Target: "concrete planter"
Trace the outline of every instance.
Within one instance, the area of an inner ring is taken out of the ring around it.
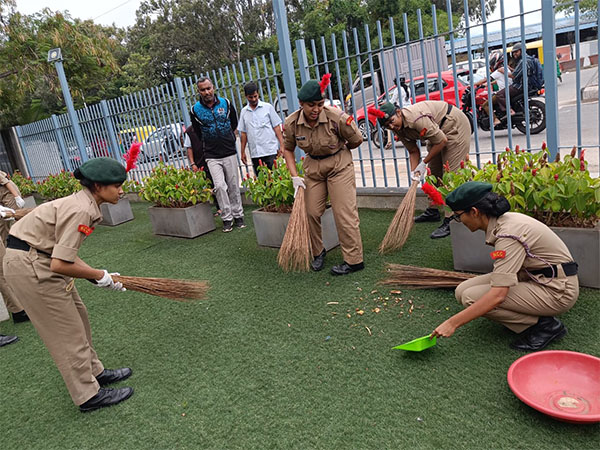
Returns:
[[[290,217],[290,213],[280,213],[266,212],[261,208],[252,212],[254,226],[258,244],[260,246],[280,248],[281,246]],[[323,242],[325,249],[329,251],[339,245],[339,240],[332,210],[331,208],[327,208],[321,219]]]
[[[25,203],[24,208],[35,208],[37,205],[35,198],[33,195],[29,195],[31,196],[24,197],[23,199]]]
[[[6,308],[4,301],[1,295],[0,296],[0,322],[5,321],[10,319],[10,317],[9,313]]]
[[[579,265],[578,274],[580,286],[600,289],[600,228],[590,229],[586,228],[550,227],[564,241],[575,260]],[[487,273],[493,271],[493,261],[490,256],[493,247],[485,245],[485,233],[480,230],[474,233],[470,232],[468,228],[461,223],[451,222],[451,236],[453,255],[454,269],[464,271],[480,273]]]
[[[100,208],[104,219],[99,223],[102,225],[115,226],[134,219],[134,218],[130,203],[127,198],[121,198],[117,204],[105,203],[101,203]]]
[[[210,204],[206,203],[203,203],[185,208],[166,208],[153,206],[149,208],[149,214],[154,234],[188,238],[193,238],[212,231],[216,228]]]

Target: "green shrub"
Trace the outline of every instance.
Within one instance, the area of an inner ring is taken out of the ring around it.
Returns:
[[[22,197],[26,197],[31,195],[32,193],[37,191],[36,184],[32,181],[31,177],[24,177],[19,171],[15,171],[12,176],[11,179],[15,184],[18,188],[20,192]]]
[[[52,200],[70,195],[82,189],[82,186],[79,181],[74,177],[72,173],[64,170],[55,175],[49,175],[42,183],[38,184],[37,192],[43,197],[48,200]]]

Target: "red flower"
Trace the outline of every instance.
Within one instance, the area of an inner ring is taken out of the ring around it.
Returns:
[[[444,164],[444,169],[446,172],[450,172],[449,162],[447,160]]]
[[[584,149],[583,149],[580,154],[580,161],[582,161],[583,163],[584,159],[584,155],[586,150]]]
[[[521,147],[517,144],[515,147],[515,149],[517,152],[520,148]]]
[[[278,180],[282,180],[282,176],[277,177],[280,179]]]
[[[203,172],[204,170],[204,166],[201,166],[199,170]]]
[[[304,161],[305,157],[303,155],[301,158],[301,161]]]
[[[573,146],[573,147],[570,154],[572,156],[570,157],[575,157],[577,148],[575,147],[577,146]]]
[[[532,171],[532,175],[535,176],[536,176],[537,172],[537,169],[533,169]]]
[[[516,155],[517,154],[519,154],[519,150],[517,147],[515,150]]]
[[[510,152],[511,151],[509,147],[506,147],[505,150],[506,152]]]
[[[580,171],[582,171],[582,172],[586,170],[585,167],[585,161],[582,160],[580,163]]]
[[[464,169],[465,167],[465,162],[463,161],[461,161],[460,164],[461,169]]]
[[[545,150],[547,147],[546,143],[544,140],[542,143],[542,150]]]
[[[440,192],[432,185],[427,182],[423,184],[422,189],[425,194],[427,194],[431,201],[432,205],[444,205],[444,201],[442,196]]]
[[[558,174],[555,174],[554,177],[555,180],[558,180],[559,176]]]
[[[527,172],[529,168],[526,164],[523,169],[523,172]]]
[[[179,189],[179,185],[177,184],[175,184],[175,189]]]
[[[429,176],[431,175],[431,170],[428,166],[426,169],[428,177]]]
[[[273,163],[273,168],[276,169],[277,167],[277,163],[276,159]]]

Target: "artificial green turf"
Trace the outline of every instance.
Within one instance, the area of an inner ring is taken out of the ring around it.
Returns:
[[[82,415],[72,403],[58,372],[31,324],[1,323],[0,333],[20,335],[20,342],[0,349],[0,401],[1,420],[0,449],[56,449],[76,448],[109,449],[149,448],[162,449],[231,448],[436,448],[507,448],[574,449],[597,448],[600,436],[598,426],[577,426],[556,421],[522,404],[510,391],[505,377],[510,364],[522,354],[507,347],[513,336],[499,325],[482,318],[463,327],[450,339],[439,339],[436,348],[414,354],[391,350],[393,346],[431,332],[438,324],[460,309],[451,290],[409,291],[391,295],[390,290],[376,284],[383,276],[384,261],[452,269],[450,241],[428,239],[436,224],[417,224],[402,252],[382,257],[376,252],[394,211],[360,210],[366,270],[334,279],[327,270],[342,259],[339,248],[327,254],[326,269],[320,273],[285,274],[276,267],[277,249],[257,248],[250,211],[246,209],[248,228],[225,234],[220,229],[192,240],[153,236],[145,204],[133,204],[136,220],[113,228],[99,226],[81,247],[80,256],[93,266],[132,275],[209,280],[211,287],[207,300],[185,304],[132,292],[109,292],[79,280],[76,285],[89,310],[96,349],[107,368],[131,366],[135,374],[121,385],[133,386],[136,394],[124,404]],[[600,304],[597,290],[583,289],[574,308],[563,317],[570,334],[549,347],[599,355]]]

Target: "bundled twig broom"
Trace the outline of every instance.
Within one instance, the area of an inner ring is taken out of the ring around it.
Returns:
[[[402,248],[405,243],[414,224],[414,215],[418,182],[414,180],[398,208],[395,215],[379,248],[379,252],[382,253]]]
[[[278,265],[285,271],[310,271],[311,253],[310,236],[305,204],[305,188],[299,188],[295,198],[289,221],[278,256]]]
[[[412,266],[396,264],[387,264],[386,269],[388,276],[381,284],[388,285],[397,285],[415,288],[416,289],[439,288],[454,288],[464,281],[478,275],[473,274]]]
[[[184,280],[174,279],[112,275],[114,282],[121,282],[126,289],[140,292],[152,295],[184,302],[192,300],[196,300],[203,299],[209,288],[208,282],[202,281]]]
[[[6,218],[14,218],[15,220],[19,220],[22,218],[34,209],[35,208],[25,208],[21,209],[17,209],[14,213],[8,212],[6,214]]]

